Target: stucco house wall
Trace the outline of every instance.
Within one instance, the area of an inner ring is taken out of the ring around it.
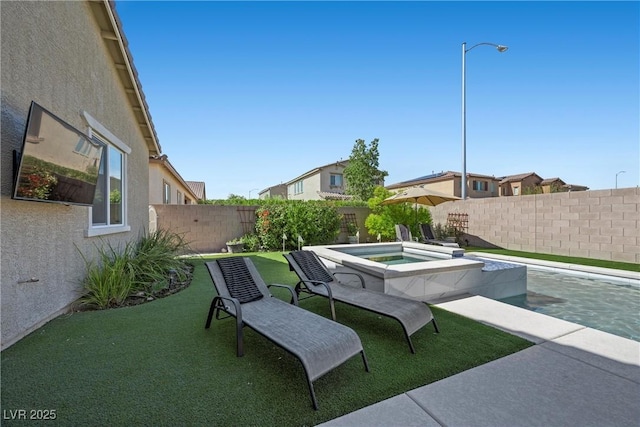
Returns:
[[[85,264],[81,255],[91,259],[95,258],[96,247],[108,242],[116,246],[140,234],[148,225],[148,172],[149,144],[132,108],[131,93],[126,91],[109,51],[113,33],[106,34],[99,26],[97,14],[108,20],[111,9],[107,2],[1,2],[1,186],[0,194],[1,238],[1,344],[3,349],[64,311],[79,297],[81,289],[79,284],[85,275]],[[84,133],[88,125],[81,112],[86,111],[132,150],[126,158],[127,189],[126,196],[129,231],[97,237],[87,237],[90,220],[89,207],[11,200],[13,177],[13,150],[20,150],[29,107],[32,99]]]
[[[322,166],[311,170],[301,175],[286,183],[287,189],[287,198],[291,200],[319,200],[324,198],[318,192],[327,193],[336,193],[343,194],[346,187],[346,181],[343,173],[345,168],[348,164],[348,161],[339,161]],[[332,174],[338,174],[343,175],[343,182],[342,186],[331,186],[330,178]],[[303,182],[302,192],[296,194],[296,183]]]
[[[164,182],[168,183],[170,188],[170,199],[169,204],[197,204],[198,197],[172,166],[164,156],[158,156],[161,158],[151,158],[149,161],[149,204],[164,204]],[[178,193],[182,194],[182,201],[179,200]]]
[[[293,183],[288,185],[288,191],[287,198],[291,200],[310,200],[321,199],[318,195],[318,191],[321,191],[321,175],[319,171],[317,173],[309,175],[297,180]],[[299,181],[303,182],[302,187],[302,193],[295,193],[295,182],[299,182]]]
[[[259,199],[276,198],[280,198],[287,199],[287,184],[278,184],[280,185],[273,186],[259,192]]]

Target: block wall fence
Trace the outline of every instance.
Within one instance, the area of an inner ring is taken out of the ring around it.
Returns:
[[[640,200],[640,188],[617,189],[488,198],[450,202],[431,208],[433,223],[446,224],[448,213],[464,213],[468,215],[468,228],[466,237],[471,245],[493,245],[512,250],[591,258],[636,263],[640,263],[640,217],[638,207]]]
[[[430,208],[434,224],[446,224],[448,213],[466,213],[468,217],[467,239],[471,245],[486,246],[498,246],[506,249],[636,263],[640,263],[640,216],[638,208],[640,201],[640,190],[636,188],[473,199],[450,202]],[[153,205],[150,210],[159,228],[170,230],[184,235],[194,251],[201,253],[221,252],[227,241],[253,230],[255,222],[254,212],[256,207],[240,206],[193,205]],[[361,234],[361,242],[375,241],[375,237],[368,236],[363,224],[370,211],[366,208],[339,208],[340,213],[355,213]],[[346,233],[338,235],[338,242],[347,242]]]
[[[219,253],[226,249],[226,242],[255,230],[255,211],[259,206],[231,206],[209,205],[151,205],[150,210],[150,224],[156,223],[157,228],[168,230],[183,235],[193,251],[199,253]],[[376,239],[368,235],[364,226],[364,222],[370,211],[368,207],[342,207],[337,210],[344,214],[355,214],[360,231],[360,242],[374,241]],[[347,233],[341,232],[337,238],[337,242],[346,243],[348,239]],[[296,236],[289,236],[292,240]]]

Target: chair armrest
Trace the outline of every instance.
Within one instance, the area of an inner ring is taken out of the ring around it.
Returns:
[[[226,297],[217,295],[219,296],[214,297],[214,304],[216,308],[225,311],[227,314],[232,315],[229,311],[229,306],[224,304],[224,302],[230,302],[234,307],[235,313],[234,317],[238,320],[238,324],[242,322],[242,312],[241,305],[238,299],[231,297]]]
[[[343,272],[337,271],[333,273],[335,277],[336,276],[339,274],[342,275],[351,275],[356,276],[359,278],[360,282],[362,288],[366,289],[365,281],[362,275],[358,273],[352,272]]]
[[[326,289],[328,298],[333,299],[331,287],[325,282],[321,281],[313,280],[300,280],[297,284],[296,286],[298,286],[301,284],[307,285],[305,284],[309,283],[322,286]],[[308,286],[304,286],[307,288],[308,290]]]
[[[291,295],[291,299],[290,303],[291,303],[297,306],[298,304],[298,297],[294,290],[289,286],[280,284],[272,284],[267,286],[269,287],[269,288],[273,286],[274,287],[283,288],[287,289],[290,293]]]

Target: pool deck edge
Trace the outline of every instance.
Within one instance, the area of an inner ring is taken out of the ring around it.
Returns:
[[[601,425],[640,426],[640,342],[635,341],[537,313],[479,296],[470,296],[436,304],[440,308],[465,316],[532,341],[535,345],[524,350],[386,400],[327,422],[321,425],[325,427],[350,426],[379,426],[398,425],[398,421],[407,426],[466,426],[573,425],[590,426]]]

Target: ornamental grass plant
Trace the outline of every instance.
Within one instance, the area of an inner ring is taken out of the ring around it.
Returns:
[[[176,257],[188,250],[188,244],[181,235],[164,230],[158,230],[152,233],[142,235],[138,240],[128,242],[122,247],[113,245],[108,241],[96,246],[98,254],[98,262],[93,262],[82,255],[85,262],[87,272],[83,285],[84,292],[79,301],[80,306],[102,309],[121,306],[132,295],[139,293],[146,295],[152,295],[169,285],[172,280],[184,281],[189,270],[185,259]]]

